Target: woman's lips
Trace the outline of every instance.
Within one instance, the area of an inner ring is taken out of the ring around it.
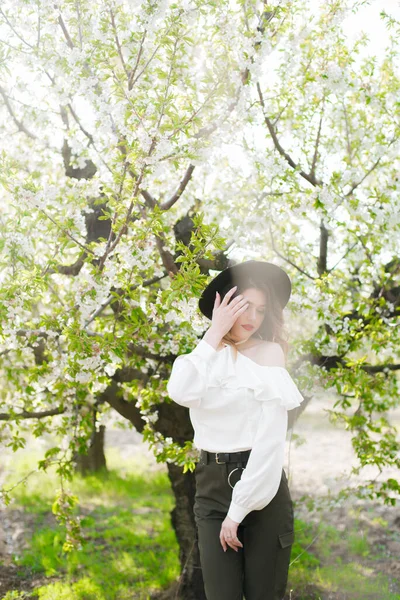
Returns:
[[[243,328],[249,331],[254,329],[254,327],[250,325],[242,325]]]

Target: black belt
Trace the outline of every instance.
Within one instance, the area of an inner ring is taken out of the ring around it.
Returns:
[[[203,464],[208,464],[208,462],[216,462],[217,464],[234,463],[238,463],[247,462],[250,455],[251,450],[246,450],[234,452],[210,452],[202,449],[200,452],[200,459]]]

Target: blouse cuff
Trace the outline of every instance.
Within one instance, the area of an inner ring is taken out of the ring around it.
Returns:
[[[248,513],[250,513],[252,509],[250,508],[244,508],[235,503],[236,502],[231,501],[227,516],[237,523],[241,523],[242,520],[246,517]]]
[[[193,355],[197,355],[205,359],[206,360],[208,360],[217,353],[217,350],[212,347],[209,343],[202,339],[190,354]]]

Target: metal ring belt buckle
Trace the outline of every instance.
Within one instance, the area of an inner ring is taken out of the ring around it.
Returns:
[[[219,464],[225,464],[225,461],[219,462],[219,454],[221,453],[216,453],[216,463]]]
[[[228,476],[228,482],[231,488],[232,488],[233,490],[234,486],[232,486],[230,482],[230,478],[233,472],[234,472],[240,468],[243,470],[244,470],[244,467],[237,467],[231,471]]]

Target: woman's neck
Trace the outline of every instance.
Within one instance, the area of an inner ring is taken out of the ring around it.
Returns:
[[[247,338],[247,339],[237,342],[233,342],[235,346],[237,346],[244,350],[252,347],[257,345],[262,342],[262,340],[258,340],[254,338]],[[224,347],[224,341],[221,341],[220,349]],[[248,342],[248,345],[244,345],[242,344],[247,344],[245,343]]]

